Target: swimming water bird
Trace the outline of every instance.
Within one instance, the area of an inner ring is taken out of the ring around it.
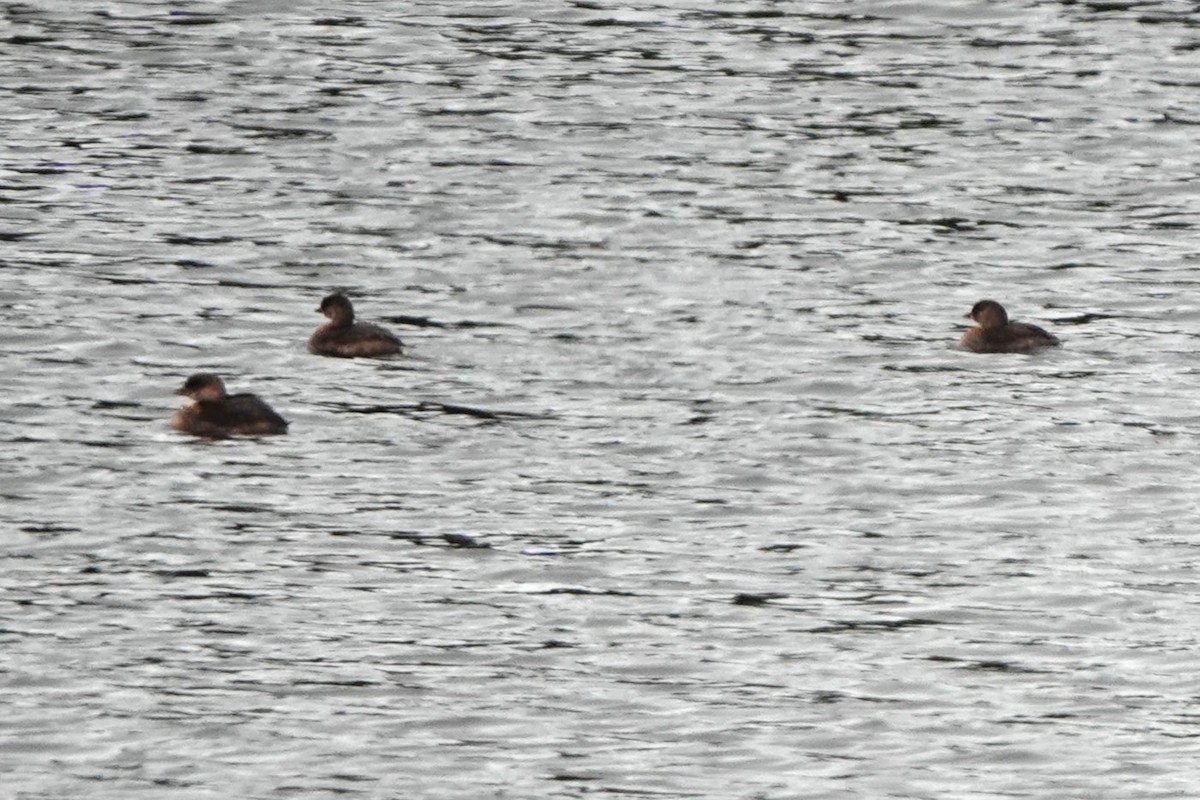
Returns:
[[[330,322],[318,328],[309,339],[308,348],[311,353],[326,356],[351,358],[356,357],[377,357],[401,354],[403,343],[386,329],[374,324],[355,322],[353,306],[348,298],[338,291],[325,297],[317,310],[329,318]]]
[[[235,435],[284,434],[290,424],[256,395],[247,393],[228,395],[222,378],[212,373],[198,373],[190,376],[176,394],[190,397],[195,403],[175,413],[171,423],[174,429],[194,435],[212,438],[224,438]]]
[[[963,334],[961,342],[966,349],[979,353],[1026,353],[1060,344],[1059,339],[1038,326],[1020,322],[1010,322],[1003,306],[992,300],[982,300],[977,302],[966,316],[978,323],[978,327],[972,328]]]

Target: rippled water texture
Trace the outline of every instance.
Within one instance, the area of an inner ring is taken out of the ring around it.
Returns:
[[[1200,429],[1197,253],[1200,20],[1192,4],[1173,2],[675,2],[78,4],[59,1],[0,7],[0,314],[5,391],[0,396],[0,699],[0,794],[24,800],[74,798],[1183,798],[1200,787],[1196,445]],[[293,422],[288,437],[198,442],[168,429],[183,377],[203,369],[265,398]],[[321,296],[336,287],[407,341],[408,355],[389,361],[319,359],[304,351]],[[971,355],[956,346],[966,310],[986,296],[1063,337],[1063,349],[1031,357]]]

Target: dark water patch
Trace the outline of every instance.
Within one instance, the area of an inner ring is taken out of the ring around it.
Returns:
[[[142,404],[136,402],[130,401],[98,400],[93,402],[91,406],[92,410],[103,410],[126,409],[130,408],[137,409],[142,408]],[[79,400],[82,398],[71,398],[75,400]]]
[[[310,24],[315,26],[334,27],[348,27],[365,28],[370,26],[369,22],[365,17],[350,15],[334,17],[323,17],[312,20]]]
[[[931,662],[951,664],[963,669],[985,672],[991,672],[1021,674],[1047,674],[1048,670],[1032,668],[1015,664],[1004,660],[979,660],[967,659],[945,656],[932,656],[927,659]]]
[[[1070,371],[1059,371],[1052,373],[1050,377],[1063,380],[1078,380],[1095,378],[1105,373],[1093,370],[1072,370]]]
[[[275,290],[279,289],[280,285],[276,283],[266,283],[240,279],[235,279],[223,278],[216,281],[216,285],[229,288],[250,289]]]
[[[758,593],[739,593],[734,596],[731,601],[734,605],[758,607],[765,606],[772,603],[772,601],[779,600],[787,598],[787,594],[775,592],[760,592]]]
[[[273,514],[278,511],[274,507],[260,504],[216,502],[208,504],[214,509],[220,511],[238,514],[251,514],[255,515],[266,514]]]
[[[820,404],[813,406],[813,410],[826,414],[855,417],[870,420],[875,420],[885,422],[892,422],[925,417],[932,412],[922,410],[912,411],[904,411],[837,406],[833,405]]]
[[[23,174],[47,176],[55,176],[72,174],[77,171],[76,165],[51,164],[45,164],[25,166],[10,165],[6,168],[11,171],[18,174]]]
[[[615,597],[622,598],[641,597],[639,593],[629,591],[610,589],[595,589],[577,586],[560,586],[529,592],[533,595],[540,595],[555,596],[560,595],[594,597]]]
[[[482,541],[475,537],[467,534],[446,533],[441,535],[442,540],[454,548],[471,549],[489,549],[493,546],[490,543]]]
[[[1067,197],[1075,197],[1075,191],[1046,186],[1014,184],[1001,187],[1005,193],[1025,196],[1038,195],[1055,195]]]
[[[198,568],[180,568],[176,569],[154,570],[151,573],[161,578],[176,579],[205,578],[211,578],[213,574],[212,570]]]
[[[1169,112],[1164,112],[1160,120],[1161,124],[1166,124],[1192,126],[1200,125],[1200,116],[1192,117],[1185,117],[1176,112]],[[1168,82],[1162,82],[1162,86],[1174,88],[1175,85]],[[1190,86],[1177,88],[1193,89],[1200,85],[1200,83]],[[1200,42],[1195,49],[1200,50]]]
[[[194,246],[207,246],[229,244],[244,241],[240,237],[228,235],[201,236],[201,235],[165,232],[158,235],[167,244]]]
[[[1056,317],[1052,319],[1055,324],[1066,325],[1086,325],[1094,322],[1112,319],[1121,319],[1120,315],[1096,312],[1086,312],[1066,317]]]
[[[1188,230],[1194,227],[1194,223],[1180,220],[1163,220],[1150,222],[1146,224],[1147,228],[1163,230]]]
[[[1181,435],[1185,431],[1177,430],[1171,430],[1160,424],[1152,421],[1136,420],[1124,420],[1119,423],[1124,427],[1133,428],[1143,430],[1152,435],[1158,437],[1171,437]]]
[[[783,553],[789,553],[811,547],[807,544],[797,543],[777,543],[763,546],[759,548],[762,552]]]
[[[600,774],[591,775],[579,773],[561,772],[549,774],[548,779],[552,781],[574,783],[578,782],[583,783],[604,780],[606,779],[604,775]]]
[[[30,359],[32,363],[40,364],[66,366],[76,366],[81,367],[89,365],[91,362],[83,357],[67,358],[62,358],[47,356],[40,356]]]
[[[649,29],[660,27],[664,24],[661,20],[655,19],[647,20],[623,19],[615,17],[606,17],[604,18],[595,18],[580,21],[580,25],[585,28],[590,27],[607,28],[611,27],[624,28]]]
[[[901,618],[903,619],[839,621],[828,625],[809,628],[806,632],[815,634],[836,633],[875,632],[894,632],[913,627],[946,626],[946,622],[939,620],[916,618]]]
[[[597,248],[602,247],[602,241],[560,238],[551,239],[539,237],[535,235],[514,236],[510,235],[505,236],[489,234],[481,237],[483,241],[505,247],[520,247],[534,250],[573,251],[580,248]]]
[[[177,9],[171,9],[167,14],[165,21],[170,25],[189,26],[205,26],[222,24],[225,20],[218,16],[199,12],[185,11]]]
[[[489,422],[524,419],[539,420],[553,419],[551,415],[529,412],[491,410],[463,405],[433,401],[420,401],[411,403],[389,404],[320,403],[320,405],[339,413],[366,414],[394,414],[419,419],[430,413],[452,416],[465,416]]]
[[[970,371],[965,366],[946,365],[942,364],[932,365],[908,365],[884,364],[879,368],[884,371],[904,373],[919,374],[961,373]]]
[[[344,226],[333,222],[322,225],[322,229],[332,233],[356,236],[375,237],[389,239],[397,235],[399,229],[394,227]]]
[[[309,679],[296,680],[292,685],[299,687],[321,687],[344,688],[365,688],[390,685],[382,681],[363,679],[327,679],[323,680]],[[286,785],[280,788],[285,791],[289,791]],[[295,785],[292,790],[304,788]]]
[[[392,530],[385,534],[388,539],[407,542],[418,546],[429,547],[437,547],[453,549],[470,549],[489,550],[493,548],[493,544],[476,535],[452,532],[442,533],[431,533],[409,530]],[[336,530],[328,532],[330,536],[345,537],[377,535],[369,532],[354,530]]]
[[[964,41],[966,45],[973,48],[990,49],[1033,47],[1045,47],[1047,40],[1039,38],[1027,38],[1023,39],[1011,38],[996,38],[981,36]]]
[[[991,226],[998,226],[1014,228],[1020,228],[1025,226],[1010,222],[997,220],[967,219],[956,217],[945,217],[932,219],[895,219],[895,224],[903,226],[908,225],[931,227],[938,230],[954,232],[974,231]]]
[[[1160,0],[1059,0],[1065,6],[1071,6],[1080,5],[1090,11],[1101,13],[1123,12],[1135,9],[1157,5]]]
[[[30,523],[19,525],[18,530],[24,533],[56,535],[80,533],[82,529],[76,527],[50,522],[30,522]],[[12,497],[7,499],[15,500],[19,498]]]
[[[18,198],[9,195],[13,193],[20,192],[41,192],[43,187],[31,185],[23,185],[8,183],[0,183],[0,203],[14,203],[18,201]]]
[[[1046,268],[1052,270],[1061,270],[1094,269],[1107,270],[1112,269],[1113,265],[1101,262],[1077,262],[1074,261],[1048,265]]]
[[[189,602],[216,600],[224,600],[240,602],[250,602],[263,601],[270,598],[270,594],[259,592],[241,591],[222,589],[213,589],[209,591],[189,593],[172,592],[167,595],[172,599]],[[221,633],[220,629],[210,628],[209,632]]]
[[[694,19],[703,20],[749,19],[769,19],[806,18],[808,14],[787,10],[770,8],[766,9],[717,9],[697,11],[687,11],[681,14],[680,18],[686,20]]]
[[[29,46],[47,44],[57,41],[56,37],[42,35],[30,34],[15,34],[5,39],[6,43],[16,46]]]
[[[225,122],[227,126],[235,130],[247,133],[252,138],[257,139],[280,140],[329,140],[334,138],[334,134],[330,131],[321,129],[275,125]]]
[[[524,303],[513,307],[513,310],[519,313],[530,312],[548,311],[553,312],[559,311],[564,312],[577,312],[578,308],[575,306],[562,304],[546,303]]]
[[[185,152],[203,155],[244,156],[252,156],[261,155],[261,152],[237,145],[202,143],[204,142],[191,142],[184,146]]]
[[[461,320],[446,322],[440,321],[427,316],[402,315],[380,317],[381,321],[399,325],[421,328],[450,329],[468,329],[499,328],[512,327],[507,323],[478,320]]]

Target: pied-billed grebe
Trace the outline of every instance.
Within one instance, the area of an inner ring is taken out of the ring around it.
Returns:
[[[365,323],[355,323],[353,307],[349,299],[339,291],[325,297],[317,310],[329,318],[330,322],[320,327],[313,333],[308,342],[309,351],[318,355],[349,358],[356,357],[376,357],[401,354],[403,343],[388,330],[376,325]]]
[[[981,300],[974,305],[967,317],[976,321],[980,326],[966,331],[962,337],[962,344],[965,348],[978,353],[1027,353],[1043,348],[1057,346],[1061,343],[1056,337],[1036,325],[1018,322],[1009,322],[1006,310],[998,302],[991,300]]]
[[[256,395],[245,393],[228,395],[222,379],[215,374],[199,373],[190,376],[176,394],[188,396],[197,402],[177,412],[172,419],[172,427],[185,433],[213,438],[223,438],[236,435],[282,434],[287,432],[288,422]]]

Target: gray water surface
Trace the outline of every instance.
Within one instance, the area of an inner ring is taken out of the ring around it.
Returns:
[[[1188,798],[1200,791],[1200,679],[1196,676],[1200,515],[1196,494],[1200,375],[1197,257],[1200,16],[1191,2],[676,2],[79,4],[56,1],[0,7],[0,365],[8,385],[0,397],[0,796],[18,798]],[[207,443],[169,430],[177,386],[193,371],[218,371],[234,391],[257,391],[293,422],[288,437]],[[362,317],[395,328],[410,352],[391,361],[320,359],[304,351],[322,294],[345,288]],[[957,348],[965,311],[986,296],[1063,337],[1064,348],[1035,356],[977,356]]]

